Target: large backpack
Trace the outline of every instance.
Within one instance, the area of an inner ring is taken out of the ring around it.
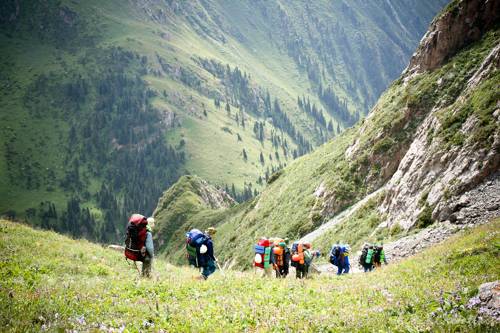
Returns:
[[[305,263],[304,259],[303,244],[299,243],[300,242],[296,242],[292,244],[292,251],[291,266],[294,267],[298,267],[299,264],[302,265]]]
[[[270,264],[271,250],[270,241],[267,239],[261,239],[254,247],[255,254],[254,261],[254,265],[255,267],[264,268],[268,268]]]
[[[285,255],[283,247],[282,247],[278,245],[274,247],[273,248],[273,253],[275,257],[275,264],[280,267],[283,267],[284,265],[284,255]]]
[[[372,264],[373,262],[374,252],[373,248],[369,248],[367,251],[367,253],[365,261],[366,264]]]
[[[368,251],[368,247],[366,246],[364,246],[362,250],[361,254],[359,258],[359,264],[363,266],[365,263],[367,257]]]
[[[331,250],[330,253],[330,263],[336,266],[338,266],[341,252],[341,249],[339,245],[334,245]]]
[[[199,256],[201,255],[200,250],[201,246],[205,244],[208,240],[208,236],[203,233],[197,229],[193,229],[186,233],[186,243],[187,257],[189,264],[196,267],[200,267],[200,263]]]
[[[126,258],[135,261],[144,261],[145,257],[142,255],[141,250],[145,245],[147,231],[146,227],[148,222],[146,217],[140,214],[133,214],[130,218],[127,227],[125,243],[125,249],[124,253]]]

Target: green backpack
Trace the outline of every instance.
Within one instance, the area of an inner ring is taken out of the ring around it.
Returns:
[[[365,263],[368,264],[372,264],[373,260],[374,250],[370,248],[371,249],[368,249],[366,256]]]

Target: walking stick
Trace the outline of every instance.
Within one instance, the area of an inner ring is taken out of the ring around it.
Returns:
[[[137,271],[139,275],[140,277],[141,275],[141,273],[137,265],[136,261],[134,261],[134,264]]]
[[[222,269],[217,259],[215,259],[215,261],[222,275],[225,276],[224,270]]]

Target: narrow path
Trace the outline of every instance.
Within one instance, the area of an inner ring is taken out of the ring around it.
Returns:
[[[313,242],[317,238],[324,234],[327,231],[331,229],[348,217],[369,200],[377,195],[383,191],[385,187],[382,187],[377,190],[366,196],[364,198],[335,216],[327,222],[323,224],[318,228],[310,233],[304,236],[299,240],[302,242]]]

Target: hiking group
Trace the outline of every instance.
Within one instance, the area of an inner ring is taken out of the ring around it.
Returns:
[[[381,268],[382,263],[387,264],[387,260],[385,254],[382,244],[374,244],[364,243],[361,254],[359,258],[359,265],[363,268],[364,272],[369,272],[376,268]]]
[[[263,276],[271,276],[273,269],[277,278],[285,278],[289,273],[289,266],[294,267],[296,272],[296,278],[302,279],[307,277],[314,258],[319,257],[321,252],[312,249],[311,243],[306,243],[294,242],[289,249],[289,239],[273,238],[261,238],[254,246],[255,253],[254,262],[254,268],[263,270]]]
[[[254,246],[255,255],[253,261],[256,272],[260,268],[264,277],[270,277],[274,269],[276,278],[284,278],[288,276],[291,267],[295,268],[296,278],[301,279],[308,277],[314,259],[321,256],[320,251],[312,249],[312,244],[308,242],[294,242],[290,248],[288,239],[274,237],[268,238],[262,237]],[[125,243],[125,257],[135,262],[142,261],[142,276],[150,277],[154,255],[154,249],[152,233],[155,220],[151,217],[147,218],[140,214],[134,214],[130,217],[127,227]],[[189,265],[199,269],[201,274],[198,278],[205,280],[217,270],[218,262],[214,254],[214,246],[212,238],[216,233],[215,227],[210,227],[203,232],[198,229],[193,229],[186,233],[186,255]],[[369,272],[387,262],[382,244],[374,244],[364,243],[358,262],[365,272]],[[337,275],[348,274],[351,268],[349,259],[350,247],[346,244],[335,243],[329,253],[329,262],[337,268]]]
[[[125,258],[133,261],[135,266],[137,261],[142,262],[142,271],[138,272],[145,277],[151,277],[152,266],[154,255],[154,249],[152,231],[155,221],[152,217],[147,218],[140,214],[132,214],[127,225],[124,252]],[[214,255],[214,251],[212,239],[216,232],[215,228],[211,227],[203,232],[197,229],[193,229],[186,234],[186,244],[187,256],[189,264],[201,270],[200,279],[207,279],[216,269],[217,260]]]

